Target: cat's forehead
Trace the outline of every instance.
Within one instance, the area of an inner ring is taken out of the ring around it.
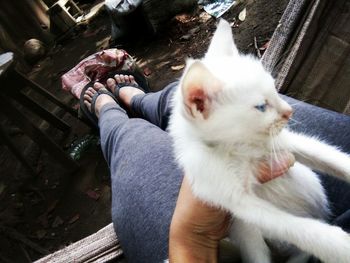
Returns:
[[[253,91],[256,93],[269,93],[275,89],[274,81],[271,75],[267,72],[265,70],[260,62],[253,58],[245,56],[240,56],[240,57],[220,59],[211,59],[205,63],[215,76],[223,82],[227,88],[234,89],[238,91]]]

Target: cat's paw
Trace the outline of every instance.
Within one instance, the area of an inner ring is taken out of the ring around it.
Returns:
[[[337,227],[332,227],[332,233],[319,233],[323,236],[321,237],[323,240],[327,240],[328,246],[325,248],[319,248],[319,255],[320,259],[327,263],[335,263],[333,262],[342,263],[350,263],[350,235],[342,230],[341,228]]]
[[[342,159],[342,165],[338,167],[337,166],[336,174],[338,177],[342,179],[342,178],[349,183],[350,183],[350,157],[346,158],[345,157],[343,161]]]

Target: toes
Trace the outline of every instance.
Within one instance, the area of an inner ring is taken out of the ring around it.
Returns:
[[[134,76],[130,75],[129,74],[129,79],[131,83],[136,83]]]
[[[91,110],[91,100],[90,102],[86,100],[85,99],[84,103],[86,107],[87,107],[90,112]]]
[[[84,94],[84,102],[87,101],[87,102],[91,102],[92,100],[92,96],[91,96],[88,94]]]
[[[115,81],[119,84],[120,83],[129,83],[133,84],[136,83],[134,76],[130,75],[126,75],[118,74],[114,76]]]
[[[124,83],[126,82],[125,75],[120,75],[121,82]]]
[[[115,91],[116,84],[116,80],[111,78],[109,78],[106,83],[108,88],[113,92]]]
[[[117,83],[122,83],[121,75],[117,74],[116,76],[115,74],[115,79]]]
[[[84,97],[84,101],[91,102],[92,100],[93,95],[97,92],[92,88],[90,86],[85,92],[83,96]]]
[[[97,81],[94,85],[94,89],[97,90],[102,89],[100,88],[104,88],[104,85],[98,82]]]
[[[91,87],[87,89],[85,93],[86,94],[92,97],[96,92],[97,91],[93,88]]]
[[[125,75],[124,78],[126,83],[130,83],[130,79],[128,75]]]

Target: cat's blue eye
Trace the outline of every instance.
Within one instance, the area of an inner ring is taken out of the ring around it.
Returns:
[[[267,103],[265,103],[258,105],[254,106],[256,109],[262,112],[265,112],[267,108]]]

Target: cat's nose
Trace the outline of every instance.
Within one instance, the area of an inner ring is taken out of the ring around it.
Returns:
[[[288,108],[283,110],[281,114],[283,119],[288,120],[290,119],[293,113],[293,111],[291,107]]]

